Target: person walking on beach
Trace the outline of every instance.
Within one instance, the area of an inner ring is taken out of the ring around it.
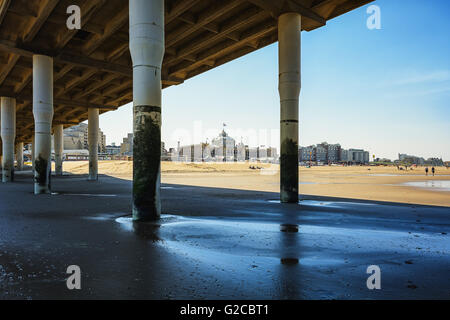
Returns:
[[[428,167],[425,168],[426,176],[428,176],[428,171],[429,171]]]
[[[432,175],[435,176],[435,169],[436,168],[432,167]]]

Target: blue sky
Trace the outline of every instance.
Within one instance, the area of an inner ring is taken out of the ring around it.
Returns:
[[[302,88],[300,100],[300,145],[309,145],[322,142],[339,143],[345,148],[364,148],[379,157],[397,158],[397,153],[406,153],[426,157],[441,157],[450,161],[450,0],[405,0],[399,1],[379,0],[374,2],[381,10],[381,30],[369,30],[366,25],[368,5],[328,22],[327,26],[308,33],[302,31]],[[186,81],[181,85],[163,90],[163,118],[162,137],[168,147],[174,147],[179,139],[182,144],[213,138],[222,128],[222,124],[227,123],[227,129],[235,138],[251,144],[268,144],[278,147],[279,110],[277,48],[275,44]],[[119,144],[128,132],[132,132],[132,105],[127,105],[116,111],[100,116],[100,125],[107,137],[107,143],[115,142]]]

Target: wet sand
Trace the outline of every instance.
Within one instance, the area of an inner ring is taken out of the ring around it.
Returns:
[[[437,168],[437,176],[425,176],[424,167],[406,171],[400,171],[395,167],[381,167],[355,166],[351,167],[331,166],[324,167],[300,168],[300,191],[301,195],[325,196],[355,199],[442,206],[450,207],[450,191],[445,188],[437,188],[449,182],[439,183],[439,181],[450,181],[450,169]],[[219,188],[273,192],[279,192],[279,174],[277,165],[249,163],[203,163],[202,164],[162,162],[162,183]],[[131,181],[132,175],[132,162],[122,161],[99,161],[99,173]],[[64,162],[64,171],[73,174],[86,174],[88,170],[88,162]],[[427,187],[420,187],[415,184],[419,182],[428,182]],[[264,169],[251,170],[249,166],[259,167]],[[430,181],[438,181],[435,185]]]
[[[14,184],[0,184],[0,299],[182,299],[186,300],[225,299],[237,300],[310,299],[342,300],[355,299],[450,299],[450,279],[447,274],[450,263],[450,216],[448,207],[380,204],[333,200],[327,197],[311,197],[297,205],[280,204],[269,200],[278,198],[278,193],[173,185],[162,184],[161,201],[164,213],[158,222],[133,224],[131,220],[131,181],[101,174],[99,181],[87,181],[87,175],[68,175],[52,178],[53,194],[34,196],[31,171],[18,173]],[[82,273],[82,290],[67,290],[67,267],[74,264],[80,266]],[[376,264],[382,271],[382,290],[367,290],[367,268]],[[215,184],[224,183],[215,172],[199,175],[216,179]],[[297,232],[284,232],[286,225],[297,226]],[[248,180],[251,174],[241,173],[240,182]],[[239,177],[239,172],[228,175]]]

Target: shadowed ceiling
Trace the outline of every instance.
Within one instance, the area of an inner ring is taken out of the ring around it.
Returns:
[[[107,112],[132,101],[132,65],[128,47],[129,37],[128,33],[129,23],[128,0],[0,0],[0,95],[17,98],[17,141],[30,142],[34,126],[32,107],[32,54],[44,54],[54,57],[54,124],[74,125],[86,120],[88,116],[88,108],[100,108],[100,113]],[[277,17],[284,12],[299,12],[302,16],[302,29],[308,31],[324,26],[328,20],[368,3],[373,0],[165,0],[165,13],[166,47],[162,73],[163,88],[181,83],[190,78],[273,43],[277,41]],[[81,30],[70,30],[65,26],[69,15],[65,12],[70,5],[78,5],[81,9]]]

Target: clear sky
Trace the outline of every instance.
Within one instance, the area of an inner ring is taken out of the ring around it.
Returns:
[[[308,33],[302,31],[302,88],[300,100],[300,145],[305,146],[322,142],[339,143],[345,148],[364,148],[379,157],[397,159],[398,153],[406,153],[424,157],[443,157],[445,161],[450,159],[450,0],[404,0],[400,1],[378,0],[373,3],[381,8],[381,30],[369,30],[366,26],[368,5],[328,22],[327,26]],[[213,138],[222,128],[223,123],[227,124],[226,130],[237,140],[251,145],[264,144],[279,147],[279,112],[277,43],[260,50],[163,91],[163,118],[162,137],[167,147],[175,147],[178,140],[185,144]],[[114,142],[119,145],[128,132],[132,132],[132,105],[127,105],[117,110],[100,116],[100,126],[106,135],[108,144]]]

